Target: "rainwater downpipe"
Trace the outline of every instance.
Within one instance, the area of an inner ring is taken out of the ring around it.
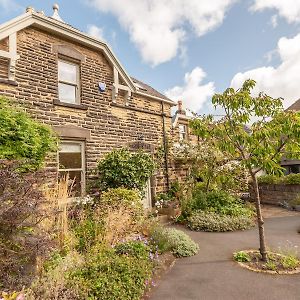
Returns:
[[[169,169],[168,160],[168,156],[167,152],[168,152],[167,138],[166,133],[166,129],[165,120],[166,114],[164,111],[164,107],[163,102],[161,102],[161,106],[163,129],[163,140],[164,158],[165,171],[166,177],[167,188],[169,191]]]

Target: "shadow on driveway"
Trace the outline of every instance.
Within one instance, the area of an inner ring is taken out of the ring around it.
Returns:
[[[256,273],[239,267],[232,259],[232,253],[239,250],[252,249],[258,249],[258,233],[257,228],[245,231],[221,233],[193,232],[181,226],[175,227],[186,232],[199,244],[200,250],[196,256],[177,260],[175,265],[162,279],[158,286],[154,288],[150,295],[150,300],[182,300],[187,299],[194,300],[233,300],[300,300],[300,274],[290,275],[273,275]],[[296,233],[300,225],[300,216],[288,216],[290,217],[271,218],[267,219],[265,224],[267,245],[274,250],[279,247],[283,247],[288,244],[300,247],[300,234]]]

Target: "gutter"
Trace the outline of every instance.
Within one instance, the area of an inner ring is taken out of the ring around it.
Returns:
[[[134,93],[145,97],[146,97],[162,102],[163,102],[173,105],[171,106],[175,106],[177,104],[173,101],[171,100],[169,100],[162,98],[156,96],[150,95],[149,94],[138,91],[137,91]]]

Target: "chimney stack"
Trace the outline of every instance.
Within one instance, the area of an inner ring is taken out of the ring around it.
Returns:
[[[186,112],[183,108],[183,102],[182,100],[178,100],[178,110],[177,108],[176,114],[186,115]]]

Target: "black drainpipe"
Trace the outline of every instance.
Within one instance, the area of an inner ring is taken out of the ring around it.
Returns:
[[[169,167],[168,162],[167,147],[168,147],[167,143],[166,130],[165,121],[166,113],[164,111],[164,106],[162,101],[161,103],[162,118],[163,124],[163,141],[164,155],[165,169],[167,185],[168,191],[169,189]]]

